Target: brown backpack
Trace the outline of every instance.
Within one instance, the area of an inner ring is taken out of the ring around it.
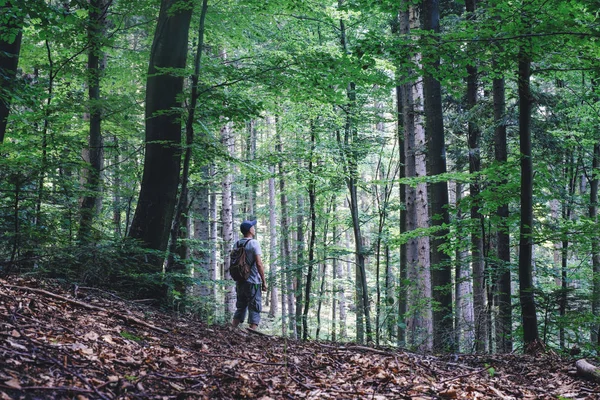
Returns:
[[[229,271],[232,278],[234,280],[237,282],[245,282],[249,278],[251,271],[251,266],[248,262],[246,255],[246,246],[252,239],[248,239],[244,245],[240,247],[240,242],[238,242],[235,248],[231,250],[230,255],[230,266]]]

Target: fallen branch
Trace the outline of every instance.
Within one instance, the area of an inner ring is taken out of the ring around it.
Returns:
[[[59,295],[53,293],[42,289],[38,289],[34,288],[10,285],[6,285],[6,287],[22,290],[26,290],[34,292],[43,294],[47,296],[71,303],[87,309],[96,311],[105,312],[114,316],[122,319],[126,321],[135,323],[146,327],[162,333],[169,333],[169,331],[155,326],[148,323],[137,318],[120,314],[114,311],[108,310],[104,308],[92,305],[79,301],[75,300]]]
[[[591,380],[595,382],[600,382],[600,368],[597,367],[589,363],[584,359],[580,359],[575,363],[578,375],[587,379]]]
[[[460,379],[466,377],[479,374],[479,373],[487,371],[493,368],[492,366],[488,366],[488,367],[469,373],[461,375],[438,382],[439,385],[452,381]]]

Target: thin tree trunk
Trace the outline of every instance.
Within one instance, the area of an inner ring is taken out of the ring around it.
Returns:
[[[404,347],[406,343],[406,322],[405,317],[407,310],[407,244],[403,242],[400,246],[400,262],[398,300],[397,342],[399,346]],[[406,160],[404,131],[403,90],[402,86],[396,86],[398,124],[398,138],[400,158],[400,178],[406,178]],[[406,207],[400,207],[400,233],[406,232]],[[402,205],[406,205],[406,194],[407,186],[403,183],[399,185],[400,201]]]
[[[302,193],[299,193],[297,199],[296,230],[297,237],[296,240],[296,261],[294,277],[295,275],[295,298],[296,310],[295,321],[298,338],[304,338],[302,328],[303,287],[304,263],[304,249],[305,245],[304,234],[304,197]]]
[[[564,201],[562,209],[562,220],[566,223],[571,220],[572,208],[572,203],[576,188],[578,171],[577,170],[575,158],[572,150],[565,160],[565,167],[564,171],[566,180],[568,178],[567,191],[567,197]],[[567,304],[568,255],[569,241],[565,233],[563,237],[561,250],[561,289],[559,305],[559,314],[562,320],[566,317]],[[561,349],[565,350],[565,333],[564,320],[559,324],[559,342]]]
[[[282,242],[281,249],[281,255],[282,281],[285,280],[286,284],[284,289],[282,289],[282,296],[287,297],[287,306],[289,329],[291,330],[293,338],[297,338],[297,334],[295,320],[295,310],[293,280],[293,272],[290,268],[291,253],[290,240],[289,236],[290,234],[288,212],[288,202],[285,187],[285,173],[282,159],[280,159],[278,163],[280,201],[281,213],[281,238]],[[278,124],[278,121],[276,117],[275,125],[276,133],[276,152],[281,155],[283,150]],[[281,323],[285,324],[285,317]],[[285,273],[285,279],[282,278]]]
[[[484,250],[482,226],[482,216],[480,212],[480,188],[478,174],[480,170],[480,142],[481,132],[475,121],[474,110],[477,105],[478,77],[477,66],[473,64],[467,64],[467,109],[470,115],[468,123],[469,172],[473,177],[469,186],[471,201],[470,215],[471,219],[471,251],[473,278],[473,298],[475,317],[475,348],[478,353],[486,352],[488,348],[487,341],[487,315],[486,292],[484,264]],[[475,21],[477,0],[466,0],[467,19]]]
[[[319,294],[318,298],[317,317],[317,326],[315,335],[315,339],[318,340],[319,338],[321,326],[321,313],[322,305],[324,297],[326,282],[327,262],[327,240],[328,234],[329,218],[327,217],[324,222],[323,235],[323,262],[321,272],[321,280]],[[331,208],[332,202],[327,211],[327,215],[330,215]],[[335,195],[331,198],[331,202],[335,201]]]
[[[592,174],[590,185],[590,198],[589,215],[594,226],[597,226],[598,218],[598,195],[600,164],[600,143],[595,143],[593,149]],[[600,239],[597,235],[592,238],[592,262],[593,274],[592,313],[597,319],[600,315],[600,245],[599,243]],[[591,340],[593,345],[600,344],[600,324],[596,323],[592,325]],[[596,233],[599,230],[595,229]]]
[[[193,277],[200,281],[197,292],[202,302],[200,314],[204,321],[211,321],[214,317],[216,310],[213,305],[216,303],[216,294],[215,289],[216,273],[215,266],[211,262],[211,256],[214,251],[211,251],[212,243],[210,239],[211,211],[209,184],[211,178],[209,173],[211,168],[208,165],[201,168],[202,182],[196,191],[193,202],[194,228],[194,238],[197,244],[194,248],[193,253],[193,258],[198,261],[193,270]]]
[[[357,188],[358,168],[356,156],[350,147],[357,146],[357,131],[355,118],[356,96],[356,87],[354,82],[350,82],[347,87],[348,109],[346,116],[343,146],[344,158],[345,156],[344,165],[346,176],[346,182],[349,192],[349,203],[354,233],[356,257],[356,280],[357,302],[357,310],[362,307],[362,315],[357,311],[357,342],[364,342],[361,327],[364,319],[364,326],[366,329],[367,341],[372,341],[372,331],[370,317],[370,310],[368,292],[368,288],[366,278],[365,257],[362,242],[363,240],[358,212],[358,201]],[[344,53],[348,54],[348,46],[344,21],[340,18],[341,45]],[[342,7],[344,0],[338,0],[338,6]],[[340,141],[338,132],[338,143]]]
[[[518,60],[519,130],[521,161],[521,211],[519,245],[519,279],[521,308],[523,327],[523,339],[526,346],[531,346],[525,351],[534,351],[539,338],[533,280],[533,241],[532,237],[533,215],[533,171],[531,137],[531,95],[530,88],[531,60],[526,49],[520,48]]]
[[[497,247],[499,264],[496,275],[498,277],[497,290],[498,315],[496,319],[496,346],[497,352],[508,353],[512,351],[512,304],[511,295],[512,291],[510,267],[510,240],[508,222],[509,210],[507,202],[503,202],[495,211],[499,221],[497,232]],[[502,165],[506,164],[508,157],[506,125],[504,121],[505,113],[505,85],[504,78],[495,78],[493,82],[494,114],[495,124],[495,161]],[[502,179],[500,185],[506,184],[506,179]]]
[[[268,182],[269,190],[269,223],[270,233],[269,252],[270,256],[269,275],[269,284],[271,299],[269,313],[269,317],[274,318],[278,312],[278,291],[276,283],[277,269],[277,228],[276,213],[275,172],[275,167],[270,165],[269,170],[271,175]]]
[[[188,186],[189,184],[190,164],[192,156],[192,148],[194,141],[194,124],[198,95],[198,83],[201,65],[201,58],[203,50],[205,21],[208,5],[208,0],[203,0],[198,31],[198,42],[194,62],[194,72],[191,78],[192,83],[191,87],[190,102],[185,128],[186,135],[183,168],[181,176],[181,187],[177,203],[175,209],[173,223],[171,231],[170,247],[165,270],[168,272],[178,272],[182,274],[187,274],[185,263],[175,261],[175,256],[178,252],[178,249],[181,245],[178,239],[180,236],[189,237],[189,229],[181,230],[182,222],[188,220],[189,202],[188,204],[189,194]],[[175,290],[184,294],[187,290],[179,280],[175,286]],[[184,254],[187,251],[182,250]]]
[[[227,255],[234,243],[233,222],[232,174],[228,171],[223,178],[222,185],[222,203],[221,216],[222,226],[223,250],[222,254],[225,255],[223,258],[224,278],[226,282],[225,287],[225,316],[228,321],[235,311],[236,296],[235,285],[232,279],[229,271],[230,265],[230,260]],[[234,140],[231,123],[225,123],[221,129],[221,138],[223,146],[230,156],[234,157]]]
[[[315,135],[314,122],[311,121],[310,125],[311,142],[309,163],[308,168],[310,179],[308,191],[309,193],[309,215],[311,228],[309,244],[308,266],[305,289],[305,297],[304,309],[302,317],[303,333],[302,338],[307,341],[308,338],[308,312],[310,307],[312,280],[313,269],[315,260],[314,254],[314,250],[316,238],[316,212],[315,208],[316,198],[316,185],[314,180],[313,155],[315,147]]]
[[[105,0],[91,0],[89,4],[88,38],[89,46],[87,70],[88,74],[89,124],[89,136],[88,149],[89,163],[85,185],[86,193],[83,199],[80,210],[80,223],[78,236],[81,244],[92,242],[91,233],[94,219],[99,212],[101,201],[102,182],[101,173],[103,166],[103,140],[101,128],[102,116],[102,108],[100,104],[100,88],[101,74],[104,69],[102,45],[106,21],[106,15],[110,3]]]

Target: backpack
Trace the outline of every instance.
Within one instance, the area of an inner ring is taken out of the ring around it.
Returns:
[[[235,248],[231,250],[230,255],[230,266],[229,271],[232,278],[234,280],[237,282],[245,282],[249,278],[251,271],[251,266],[248,262],[246,255],[246,246],[251,240],[250,238],[242,247],[238,242]]]

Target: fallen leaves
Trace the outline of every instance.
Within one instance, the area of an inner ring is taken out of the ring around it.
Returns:
[[[539,359],[510,355],[489,357],[461,356],[454,360],[387,349],[376,349],[364,346],[302,342],[239,332],[217,326],[208,327],[190,319],[180,320],[139,305],[96,294],[74,300],[58,287],[29,290],[21,288],[37,283],[20,280],[11,289],[0,282],[0,400],[34,398],[118,399],[172,398],[183,399],[254,398],[266,400],[285,398],[310,399],[507,399],[549,398],[590,399],[600,398],[600,389],[597,385],[577,379],[571,371],[571,363],[554,357]],[[167,334],[161,334],[165,327],[178,328]]]

